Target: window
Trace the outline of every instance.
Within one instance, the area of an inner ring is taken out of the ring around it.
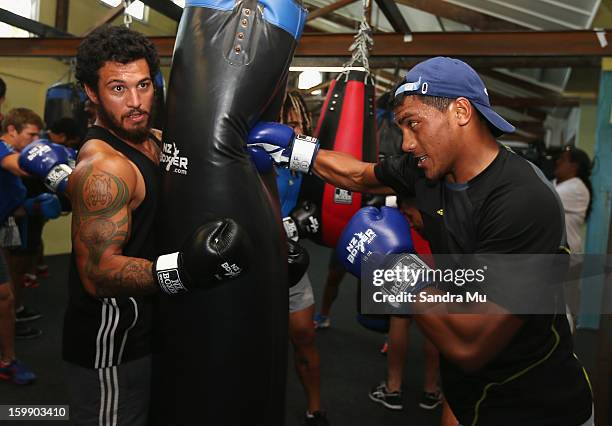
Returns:
[[[24,0],[20,1],[10,0],[0,0],[0,8],[4,9],[29,19],[38,20],[39,14],[39,0]],[[32,35],[26,31],[12,26],[2,22],[0,25],[0,37],[31,37]]]
[[[140,21],[146,21],[148,17],[148,9],[142,1],[138,0],[131,3],[126,10],[129,15],[136,19]],[[122,0],[99,0],[104,4],[110,7],[114,7],[119,6],[122,2]]]

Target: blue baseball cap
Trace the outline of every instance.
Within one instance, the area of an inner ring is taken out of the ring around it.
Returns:
[[[492,109],[489,99],[487,90],[482,80],[473,68],[464,62],[454,58],[444,57],[434,57],[416,65],[407,73],[404,83],[398,87],[395,93],[395,97],[402,94],[453,98],[466,97],[490,124],[494,136],[500,136],[505,133],[513,133],[515,128]]]

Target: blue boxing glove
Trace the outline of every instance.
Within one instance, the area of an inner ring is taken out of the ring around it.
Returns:
[[[360,278],[362,263],[367,261],[375,253],[381,255],[414,252],[409,223],[398,209],[387,207],[365,207],[356,212],[344,229],[337,243],[336,254],[338,258],[350,273]]]
[[[62,208],[59,200],[56,195],[48,193],[43,193],[35,197],[26,199],[23,205],[28,215],[40,215],[48,219],[54,219],[60,216]]]
[[[292,170],[306,173],[310,172],[319,148],[319,143],[317,138],[301,135],[296,135],[291,127],[282,124],[270,122],[260,122],[251,130],[247,138],[247,146],[250,147],[256,146],[264,149],[277,166],[286,167]]]
[[[46,140],[42,139],[31,143],[22,151],[19,157],[19,165],[23,170],[32,175],[42,178],[46,186],[51,190],[55,192],[63,193],[66,188],[69,176],[72,172],[72,168],[68,166],[69,159],[68,154],[63,146],[54,144]]]
[[[274,166],[274,163],[271,156],[265,151],[265,149],[259,146],[254,145],[252,146],[247,146],[247,149],[250,155],[251,159],[255,166],[258,172],[262,174],[271,172]]]

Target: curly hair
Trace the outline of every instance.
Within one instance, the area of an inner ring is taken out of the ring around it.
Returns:
[[[147,61],[152,79],[158,73],[160,65],[157,50],[150,40],[140,33],[129,29],[123,26],[104,26],[93,32],[82,41],[77,49],[76,77],[82,86],[87,85],[97,93],[99,76],[98,71],[108,61],[126,64],[143,58]]]

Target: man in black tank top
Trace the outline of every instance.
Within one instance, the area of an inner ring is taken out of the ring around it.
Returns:
[[[64,322],[63,351],[71,397],[71,420],[78,425],[144,425],[147,421],[150,388],[152,339],[151,332],[153,297],[161,291],[171,296],[237,277],[247,265],[247,254],[253,250],[238,224],[229,219],[217,219],[198,228],[179,252],[157,257],[155,250],[155,219],[159,189],[160,132],[151,128],[154,97],[153,76],[159,72],[159,61],[154,46],[142,35],[123,27],[106,27],[94,32],[80,44],[77,55],[76,75],[96,109],[98,119],[88,132],[76,166],[69,178],[67,192],[73,208],[71,265],[69,279],[69,300]]]
[[[258,133],[249,135],[249,140],[285,147],[284,156],[303,168],[307,167],[324,180],[336,186],[359,192],[415,196],[424,221],[425,233],[434,254],[556,254],[565,243],[565,230],[562,206],[552,187],[535,166],[501,146],[494,138],[515,129],[491,108],[484,83],[472,68],[458,59],[437,57],[423,62],[412,69],[395,93],[395,119],[403,134],[402,154],[384,159],[378,164],[363,163],[344,153],[317,149],[300,150],[300,137],[288,142],[282,139],[277,124],[258,125]],[[573,343],[564,309],[544,315],[518,315],[504,299],[494,299],[490,304],[496,314],[427,314],[414,316],[415,321],[440,351],[442,386],[449,404],[461,425],[528,426],[593,426],[591,390],[586,374],[572,351]],[[512,282],[506,275],[497,288],[511,295],[521,294],[523,303],[534,293],[519,278]]]

